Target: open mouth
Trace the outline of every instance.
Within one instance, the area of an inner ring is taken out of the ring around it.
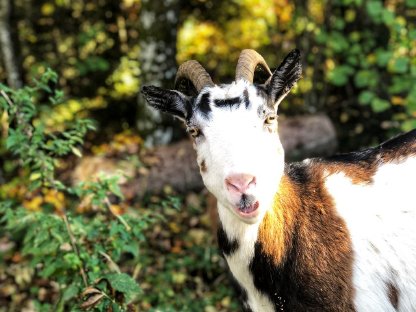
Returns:
[[[252,217],[256,215],[257,215],[257,211],[259,206],[259,202],[255,200],[255,197],[251,195],[247,195],[243,194],[238,205],[237,206],[237,211],[241,216],[246,217]]]

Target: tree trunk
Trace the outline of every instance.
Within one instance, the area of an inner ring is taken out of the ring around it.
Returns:
[[[10,88],[16,89],[22,87],[22,81],[21,76],[18,65],[16,59],[16,52],[14,48],[13,43],[11,29],[10,24],[10,20],[12,8],[12,1],[8,0],[0,0],[0,43],[1,51],[4,67],[6,71],[7,77],[7,82]]]
[[[179,0],[160,1],[150,0],[144,0],[141,2],[140,23],[140,53],[139,57],[141,69],[141,81],[143,85],[154,85],[172,89],[172,83],[177,70],[176,57],[176,46],[177,32],[179,20]],[[172,127],[173,123],[171,118],[166,118],[156,111],[148,108],[142,96],[139,96],[139,113],[137,125],[140,133],[147,137],[147,133],[151,143],[165,143],[169,142],[174,134],[174,130],[178,126]]]

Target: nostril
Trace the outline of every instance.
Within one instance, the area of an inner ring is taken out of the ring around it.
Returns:
[[[248,187],[253,186],[257,185],[256,184],[256,177],[255,179],[254,175],[248,184]]]
[[[240,192],[240,188],[237,186],[233,184],[233,183],[226,179],[227,188],[235,191]]]
[[[225,182],[227,189],[231,192],[245,193],[247,189],[256,185],[256,179],[254,176],[247,174],[235,174],[228,176],[225,180]]]

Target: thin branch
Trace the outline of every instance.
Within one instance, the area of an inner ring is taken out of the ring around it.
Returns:
[[[131,229],[131,228],[127,222],[121,217],[123,216],[118,215],[113,209],[111,204],[108,198],[106,196],[105,201],[105,202],[110,211],[113,215],[114,216],[124,225],[127,231],[130,231]]]
[[[100,251],[98,252],[104,257],[105,257],[108,262],[108,265],[111,270],[117,272],[117,273],[121,273],[121,271],[119,267],[107,253]]]
[[[64,212],[62,216],[63,219],[65,223],[67,232],[68,232],[73,250],[75,251],[77,255],[81,262],[80,271],[85,287],[88,287],[88,282],[86,274],[84,268],[82,260],[80,256],[80,254],[76,244],[76,240],[71,229],[71,227],[67,217],[66,212]]]
[[[4,90],[0,90],[1,95],[3,96],[10,106],[14,106],[14,104],[8,96],[7,93],[4,92]]]

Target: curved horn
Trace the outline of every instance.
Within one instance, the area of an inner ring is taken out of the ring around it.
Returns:
[[[272,74],[266,62],[262,56],[254,50],[250,49],[244,49],[240,54],[237,65],[236,70],[236,80],[244,79],[252,83],[254,77],[254,73],[257,66],[261,66],[271,77]]]
[[[187,79],[191,81],[195,87],[198,93],[206,86],[215,86],[210,76],[200,63],[195,60],[190,60],[180,65],[180,66],[176,75],[175,82],[175,88],[179,87],[182,80]]]

